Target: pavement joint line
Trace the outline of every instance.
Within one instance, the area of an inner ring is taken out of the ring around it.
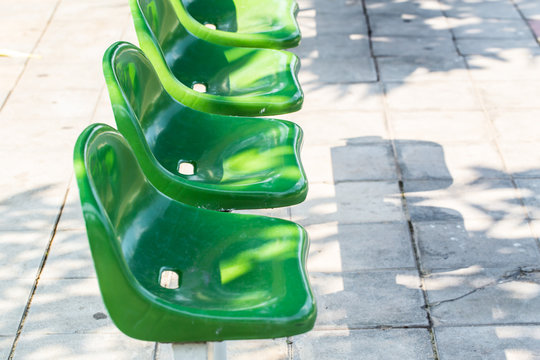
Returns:
[[[423,329],[428,330],[430,325],[408,324],[403,325],[382,325],[360,326],[350,326],[346,325],[342,327],[336,326],[330,326],[326,327],[326,326],[314,328],[312,331],[318,332],[337,331],[342,331],[346,330],[353,331],[383,330],[400,330],[419,329]]]
[[[380,82],[381,77],[380,75],[379,66],[376,58],[375,55],[373,47],[373,42],[372,38],[373,34],[370,18],[368,13],[366,4],[366,0],[362,0],[362,4],[363,14],[365,21],[367,29],[367,33],[369,45],[370,56],[372,59],[374,65],[376,76],[376,81],[374,82]]]
[[[11,89],[0,106],[0,114],[10,98],[11,95],[17,86],[25,71],[32,57],[29,56],[25,61],[22,69],[19,73]],[[50,25],[58,8],[63,0],[57,0],[56,4],[41,33],[39,37],[36,41],[30,53],[33,54],[39,45],[43,37]]]
[[[524,327],[540,326],[540,322],[530,322],[514,323],[511,322],[507,323],[489,323],[467,324],[441,324],[434,326],[439,329],[442,328],[459,328],[472,327],[476,328],[489,327],[507,327],[526,326]]]
[[[530,31],[532,36],[539,46],[540,46],[540,38],[536,33],[532,27],[531,24],[528,19],[521,10],[517,3],[513,0],[509,0],[519,14],[521,18],[525,23]]]
[[[154,347],[152,355],[152,359],[154,360],[158,360],[159,358],[159,344],[157,341],[154,345]]]
[[[33,298],[37,289],[41,275],[45,266],[53,241],[55,237],[62,214],[67,200],[71,185],[71,180],[72,176],[70,176],[70,180],[64,195],[62,203],[60,207],[51,232],[49,240],[37,271],[36,277],[33,284],[24,310],[14,339],[12,345],[8,358],[8,360],[12,360],[15,353],[16,347],[24,326],[27,317],[32,303]]]
[[[420,256],[420,252],[416,237],[411,215],[409,209],[404,184],[404,179],[398,156],[395,133],[393,129],[390,117],[390,110],[387,95],[387,90],[384,85],[382,94],[384,121],[387,132],[391,141],[391,149],[394,161],[394,164],[398,179],[398,183],[400,194],[401,205],[408,227],[409,237],[413,253],[415,263],[420,282],[420,288],[425,306],[429,303],[423,271]],[[430,339],[432,352],[434,360],[440,359],[434,328],[434,323],[431,314],[430,309],[426,306],[425,311],[428,324],[427,330],[428,330]]]

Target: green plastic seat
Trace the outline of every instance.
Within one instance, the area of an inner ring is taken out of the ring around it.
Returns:
[[[307,181],[300,160],[300,150],[302,139],[302,131],[298,125],[288,121],[265,118],[245,118],[203,113],[187,107],[173,99],[164,89],[150,63],[140,49],[126,42],[119,42],[112,45],[104,55],[103,68],[118,129],[128,141],[146,175],[154,185],[168,196],[191,205],[215,210],[269,208],[294,205],[303,201],[307,193]],[[184,163],[191,164],[192,174],[179,170]]]
[[[255,2],[247,0],[170,0],[182,24],[192,33],[198,37],[214,43],[228,46],[284,49],[297,46],[302,38],[296,18],[298,6],[295,0],[259,0]]]
[[[282,114],[300,110],[303,100],[303,94],[298,81],[299,59],[292,53],[280,50],[223,46],[203,40],[188,32],[180,22],[169,0],[130,0],[131,10],[140,46],[155,68],[164,87],[172,96],[187,106],[206,112],[220,114],[242,116],[257,116]]]
[[[75,145],[74,164],[88,236],[102,297],[112,320],[119,329],[127,335],[137,339],[162,342],[190,342],[283,337],[306,332],[313,327],[316,316],[316,308],[306,274],[305,263],[309,240],[304,229],[295,223],[275,218],[212,211],[189,206],[171,199],[158,191],[145,177],[127,142],[117,131],[106,125],[94,124],[83,131]],[[179,285],[162,283],[164,275],[177,274]]]

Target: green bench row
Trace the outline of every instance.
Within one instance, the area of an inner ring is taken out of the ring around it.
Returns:
[[[299,63],[296,55],[278,50],[231,47],[217,43],[279,47],[279,38],[284,45],[298,44],[299,35],[284,36],[282,30],[248,34],[222,31],[218,28],[231,30],[233,25],[217,18],[222,13],[232,18],[223,8],[212,9],[206,19],[199,2],[225,5],[226,1],[193,0],[186,7],[194,12],[193,18],[179,0],[131,0],[132,13],[141,46],[145,52],[126,42],[115,43],[104,54],[103,67],[118,131],[107,125],[93,124],[83,131],[75,145],[74,164],[88,237],[103,299],[113,321],[122,332],[137,339],[162,342],[190,342],[285,337],[309,331],[315,323],[316,308],[306,272],[306,260],[309,241],[305,230],[295,223],[280,219],[215,211],[222,210],[272,208],[298,204],[306,198],[307,182],[299,157],[302,135],[301,127],[285,120],[232,116],[269,114],[297,110],[301,105],[303,96],[296,78]],[[260,7],[247,4],[247,0],[236,0],[238,8],[237,30],[249,28],[249,16],[254,16]],[[286,3],[288,19],[297,13],[292,1],[264,0],[270,3]],[[178,20],[187,17],[193,30],[187,31]],[[202,94],[192,89],[194,84],[203,84],[207,90]],[[219,30],[205,28],[206,21],[214,24]],[[212,41],[201,40],[192,33]],[[175,280],[167,282],[167,275]]]

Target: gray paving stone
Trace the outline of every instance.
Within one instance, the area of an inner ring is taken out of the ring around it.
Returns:
[[[511,143],[513,144],[527,142],[540,142],[540,124],[537,122],[540,117],[540,110],[502,110],[498,111],[493,111],[490,115],[497,131],[498,140],[504,143]]]
[[[528,216],[532,219],[540,219],[540,179],[517,179],[516,182],[519,189],[527,211]]]
[[[476,84],[487,108],[492,109],[540,109],[540,103],[537,98],[536,94],[540,93],[540,82],[536,80],[523,80],[519,81],[477,81]]]
[[[19,341],[14,354],[14,359],[38,359],[46,360],[50,359],[81,360],[103,359],[112,360],[150,360],[154,358],[153,355],[155,343],[139,341],[128,337],[120,333],[108,334],[26,334],[24,332]]]
[[[520,266],[537,264],[540,260],[540,255],[535,239],[526,221],[515,225],[515,221],[481,222],[475,221],[474,227],[483,229],[479,231],[466,228],[463,222],[455,221],[450,222],[422,222],[413,224],[420,251],[420,257],[423,268],[427,270],[448,268],[452,269],[463,268],[475,265],[485,267]],[[468,222],[469,227],[472,222]],[[491,230],[496,227],[496,231]]]
[[[454,44],[450,37],[426,38],[412,37],[386,36],[372,37],[373,50],[373,54],[378,57],[383,56],[412,56],[423,57],[441,56],[454,57],[458,55]]]
[[[425,278],[425,284],[431,308],[432,317],[436,326],[501,324],[536,323],[540,321],[540,277],[537,269],[529,268],[484,269],[477,265],[466,268],[435,273]]]
[[[490,55],[479,55],[467,56],[466,60],[468,64],[472,78],[476,80],[525,80],[540,79],[540,52],[536,51],[532,52],[528,49],[515,49],[513,50],[506,50],[499,52],[496,56]]]
[[[300,29],[303,36],[309,38],[316,35],[335,34],[367,34],[367,28],[362,10],[357,7],[343,7],[337,6],[333,8],[331,12],[325,12],[317,8],[301,6],[297,18],[300,25]],[[327,1],[328,5],[335,1]]]
[[[313,111],[333,109],[333,111],[340,110],[374,111],[383,109],[382,94],[382,90],[379,84],[333,84],[309,83],[302,86],[305,93],[310,94],[305,99],[302,111]]]
[[[483,326],[481,327],[447,327],[435,329],[439,355],[441,360],[459,360],[463,359],[478,360],[539,359],[540,349],[540,328],[537,326]]]
[[[368,14],[371,15],[394,14],[402,15],[403,14],[412,14],[417,16],[426,18],[433,17],[443,16],[440,5],[438,1],[425,0],[403,1],[395,2],[397,1],[379,0],[367,0],[365,1]]]
[[[421,17],[416,14],[393,14],[371,15],[369,18],[373,36],[377,37],[386,36],[396,36],[425,37],[444,37],[451,38],[451,33],[449,30],[447,21],[444,16],[430,17],[429,18]]]
[[[321,225],[314,225],[306,227],[310,237],[310,251],[308,259],[308,271],[313,272],[345,272],[372,269],[407,268],[415,269],[415,264],[407,225],[403,223],[388,223],[353,225],[338,225],[338,223],[328,223]]]
[[[400,222],[405,220],[402,212],[399,188],[396,182],[386,181],[375,182],[367,181],[365,182],[347,182],[334,185],[328,184],[311,184],[307,200],[301,204],[291,207],[292,220],[307,225],[337,221],[341,224],[349,224],[373,222]]]
[[[250,360],[254,359],[283,360],[288,360],[288,350],[287,339],[283,338],[278,339],[268,340],[253,340],[231,341],[226,342],[227,359],[234,360]]]
[[[517,5],[519,9],[527,19],[529,19],[540,20],[540,3],[534,0],[516,0],[515,2]]]
[[[65,205],[64,206],[58,227],[58,231],[69,230],[85,230],[85,224],[81,207],[78,188],[76,182],[77,181],[72,177],[69,190]]]
[[[14,336],[0,336],[0,356],[4,359],[8,359],[11,349],[14,338]]]
[[[300,9],[316,9],[318,13],[336,15],[341,14],[352,13],[359,14],[363,13],[363,8],[362,3],[358,1],[342,0],[299,0],[298,2]]]
[[[438,143],[444,142],[446,144],[456,142],[478,142],[488,140],[490,131],[489,124],[484,113],[480,111],[416,111],[408,112],[390,111],[389,118],[392,125],[395,137],[401,141],[427,141]]]
[[[377,75],[373,59],[366,53],[364,57],[346,58],[338,57],[333,59],[327,58],[306,58],[302,59],[302,67],[299,76],[299,80],[302,84],[313,83],[348,83],[373,82],[377,80]]]
[[[503,164],[495,146],[489,143],[460,144],[456,143],[442,145],[432,142],[406,141],[396,141],[398,157],[404,179],[451,179],[463,181],[467,180],[472,181],[484,178],[497,178],[504,179],[509,177],[504,171]]]
[[[480,104],[476,96],[471,83],[468,81],[449,81],[447,82],[415,82],[411,83],[397,82],[389,82],[384,84],[389,107],[393,110],[437,110],[441,111],[454,110],[475,110],[480,109]]]
[[[382,140],[389,137],[386,129],[384,115],[380,112],[363,112],[351,110],[343,110],[335,111],[331,110],[309,111],[303,110],[297,113],[285,115],[286,118],[295,122],[300,125],[304,133],[304,146],[326,145],[341,146],[348,144],[383,143],[389,140]]]
[[[303,164],[307,174],[310,183],[316,183],[321,182],[330,183],[346,181],[373,180],[390,180],[397,179],[396,171],[390,143],[365,144],[360,144],[331,147],[327,146],[305,147],[302,153]]]
[[[99,290],[97,279],[44,279],[40,281],[24,326],[24,332],[30,334],[72,334],[93,333],[114,334],[118,333],[105,308]],[[95,315],[99,314],[107,317]]]
[[[452,17],[470,19],[470,18],[501,19],[511,19],[520,20],[521,18],[511,1],[479,1],[457,0],[442,0],[442,7],[446,15]]]
[[[289,209],[285,207],[281,207],[283,208],[265,209],[243,210],[234,210],[235,213],[247,214],[251,214],[265,216],[275,217],[290,220]]]
[[[293,350],[292,359],[297,360],[305,360],[318,359],[322,360],[339,359],[345,360],[360,359],[373,360],[377,359],[384,360],[413,359],[433,359],[430,340],[427,330],[421,329],[376,329],[372,330],[347,330],[325,331],[313,331],[305,335],[294,337],[292,346]]]
[[[503,143],[500,147],[508,169],[515,177],[522,178],[536,178],[540,177],[540,167],[538,166],[540,159],[539,144],[534,142],[530,142],[526,143]]]
[[[16,334],[22,316],[33,285],[33,280],[29,279],[19,278],[14,278],[6,280],[0,280],[0,307],[2,310],[2,320],[0,323],[0,336],[6,337],[6,336],[10,337]]]
[[[352,33],[338,33],[336,34],[319,34],[309,37],[303,36],[299,46],[289,50],[302,58],[302,69],[305,65],[305,58],[313,58],[335,60],[346,58],[370,57],[370,50],[369,39],[367,35],[356,34]],[[333,67],[330,63],[326,66]]]
[[[0,248],[2,249],[0,253],[0,279],[5,280],[16,278],[23,278],[32,280],[35,278],[49,240],[51,231],[47,229],[39,231],[0,231]]]
[[[518,197],[518,193],[510,180],[479,180],[472,183],[453,183],[448,180],[406,180],[404,185],[408,207],[413,221],[445,221],[449,220],[458,221],[483,220],[492,221],[504,219],[517,219],[524,220],[524,210]]]
[[[488,39],[490,38],[476,39],[462,38],[456,40],[457,46],[461,54],[466,55],[490,55],[497,59],[498,54],[506,50],[525,49],[534,52],[538,50],[538,44],[532,36],[531,38],[509,39]]]
[[[457,18],[449,18],[448,20],[452,31],[457,39],[464,38],[486,38],[527,39],[532,37],[531,33],[527,25],[520,19],[490,19],[468,18],[461,19]]]
[[[406,81],[415,81],[438,80],[445,81],[449,80],[468,79],[468,73],[463,58],[459,57],[381,57],[377,59],[382,81],[395,81],[399,82]]]
[[[391,325],[427,325],[427,320],[425,312],[422,308],[423,304],[423,297],[419,287],[420,283],[416,271],[404,270],[397,270],[393,271],[380,271],[333,274],[311,273],[311,283],[315,293],[318,306],[318,316],[315,329],[344,329]]]

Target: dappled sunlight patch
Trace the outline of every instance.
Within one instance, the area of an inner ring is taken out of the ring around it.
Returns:
[[[537,298],[540,294],[540,285],[536,283],[531,282],[519,281],[514,281],[510,282],[504,283],[500,285],[501,289],[509,293],[511,298],[522,300],[531,300]]]
[[[418,276],[413,275],[397,274],[395,280],[396,284],[404,286],[410,289],[419,289],[420,287],[420,280]]]

